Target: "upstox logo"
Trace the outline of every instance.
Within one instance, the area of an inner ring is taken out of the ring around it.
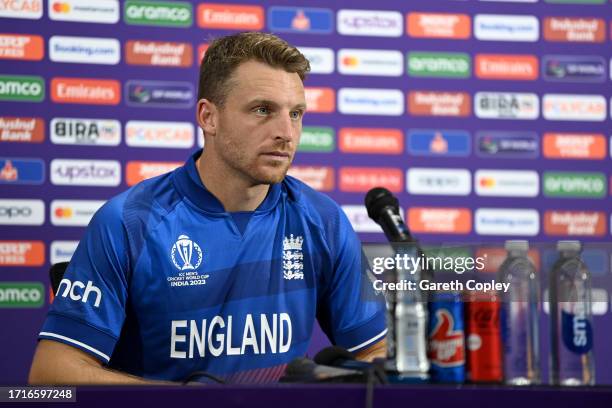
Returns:
[[[408,60],[408,72],[410,76],[421,77],[459,78],[466,78],[470,77],[471,71],[471,66],[470,55],[463,53],[448,53],[426,52],[409,52],[407,56]]]
[[[0,75],[0,101],[15,101],[38,102],[43,102],[45,95],[45,87],[44,78],[37,76],[22,76]]]
[[[191,3],[185,2],[175,2],[145,1],[129,0],[124,3],[124,20],[126,24],[135,25],[165,26],[174,27],[191,27],[193,20],[193,15]]]
[[[585,198],[604,198],[607,192],[606,177],[603,173],[575,172],[544,172],[543,178],[544,191],[544,195],[550,197]]]
[[[42,283],[38,282],[0,282],[0,308],[38,308],[43,306],[44,302],[44,287]]]

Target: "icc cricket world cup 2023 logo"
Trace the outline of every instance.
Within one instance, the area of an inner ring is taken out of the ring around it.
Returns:
[[[195,270],[201,265],[202,259],[202,252],[200,246],[194,242],[186,235],[180,235],[172,248],[172,260],[176,268],[182,271],[189,270]],[[197,260],[193,266],[194,250],[197,254]]]

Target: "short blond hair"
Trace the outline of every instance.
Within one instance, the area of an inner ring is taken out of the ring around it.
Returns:
[[[296,48],[290,45],[282,39],[272,34],[259,32],[244,32],[216,39],[211,43],[205,54],[200,66],[198,96],[198,100],[204,98],[221,107],[223,106],[231,87],[230,79],[236,68],[241,64],[250,60],[254,60],[270,65],[271,67],[284,69],[286,72],[297,73],[303,82],[310,69],[310,64],[303,54]]]

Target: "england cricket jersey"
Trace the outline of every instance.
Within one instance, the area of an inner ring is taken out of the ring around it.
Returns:
[[[204,371],[232,382],[275,382],[282,374],[287,363],[306,352],[316,318],[332,342],[354,352],[364,349],[382,339],[386,333],[383,296],[374,293],[370,281],[361,269],[362,255],[359,241],[339,206],[326,196],[289,177],[271,187],[263,202],[238,229],[235,216],[225,211],[222,205],[203,185],[196,169],[197,152],[183,166],[168,174],[145,181],[108,201],[94,216],[66,271],[39,337],[65,343],[87,352],[112,368],[147,378],[180,381],[196,371]]]

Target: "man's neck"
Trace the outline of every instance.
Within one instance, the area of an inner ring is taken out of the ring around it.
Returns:
[[[221,203],[227,212],[246,211],[255,211],[264,200],[270,188],[269,184],[259,184],[255,185],[233,173],[233,169],[222,169],[219,163],[214,163],[214,159],[210,160],[206,159],[204,153],[196,160],[196,168],[202,182],[208,191],[214,195]]]

